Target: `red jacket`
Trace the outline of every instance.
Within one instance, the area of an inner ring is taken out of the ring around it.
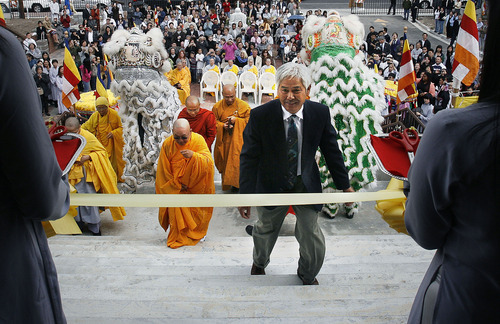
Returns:
[[[222,5],[223,9],[223,10],[225,13],[230,12],[231,8],[231,5],[229,1],[225,1],[225,3],[224,1]]]
[[[68,28],[70,27],[71,19],[67,14],[65,19],[64,16],[65,15],[61,16],[60,20],[64,28]]]

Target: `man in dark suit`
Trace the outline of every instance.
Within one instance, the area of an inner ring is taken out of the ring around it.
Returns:
[[[379,43],[377,47],[377,51],[381,54],[389,55],[391,52],[390,44],[387,43],[385,37],[383,36],[379,36]]]
[[[317,163],[315,157],[318,147],[324,156],[337,188],[352,192],[347,172],[337,142],[337,135],[331,123],[329,108],[321,104],[306,100],[309,93],[311,81],[309,71],[304,65],[293,63],[283,64],[277,71],[276,76],[279,98],[252,110],[249,122],[243,134],[244,143],[240,157],[240,193],[318,193],[322,191]],[[321,205],[293,205],[297,217],[295,234],[300,246],[300,257],[297,273],[304,285],[318,285],[316,277],[322,266],[325,253],[325,240],[317,221]],[[257,207],[258,220],[254,227],[252,234],[254,241],[252,275],[263,275],[289,206]],[[250,207],[238,207],[242,218],[250,218]]]
[[[87,20],[88,21],[90,19],[92,11],[90,7],[90,5],[91,4],[87,3],[85,8],[82,13],[83,20]]]
[[[422,41],[421,39],[422,47],[426,47],[429,51],[431,48],[431,44],[429,40],[428,39],[428,35],[427,33],[423,33],[422,36]]]

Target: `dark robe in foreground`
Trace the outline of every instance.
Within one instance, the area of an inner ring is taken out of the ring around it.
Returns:
[[[419,245],[427,249],[438,249],[429,267],[416,296],[409,319],[409,323],[421,323],[424,296],[427,289],[441,268],[441,278],[433,315],[433,323],[498,323],[500,316],[500,157],[500,105],[496,103],[480,103],[461,109],[449,109],[441,111],[428,124],[409,173],[410,189],[406,206],[405,221],[409,233]]]
[[[0,156],[0,295],[0,323],[66,323],[62,307],[56,271],[41,222],[41,220],[55,220],[65,215],[69,206],[69,185],[61,179],[61,171],[56,159],[51,141],[40,114],[41,104],[33,78],[20,43],[9,31],[0,27],[0,95],[0,137],[2,149]]]

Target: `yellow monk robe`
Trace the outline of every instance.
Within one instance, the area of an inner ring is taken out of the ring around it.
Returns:
[[[213,68],[206,70],[209,71],[215,71],[220,77],[220,70],[218,66],[216,65],[215,64]],[[211,92],[209,93],[211,96],[215,96],[215,93]],[[219,85],[217,85],[217,89],[219,89]]]
[[[203,137],[197,133],[191,132],[191,140],[180,148],[171,135],[163,143],[158,162],[156,180],[156,194],[215,194],[213,158]],[[167,240],[167,246],[174,248],[186,245],[195,245],[206,235],[214,207],[173,207],[171,208],[159,208],[159,222],[166,232],[170,225],[170,230]],[[179,150],[189,149],[195,152],[191,158],[185,158]],[[181,191],[182,184],[188,187],[187,191]]]
[[[239,71],[238,67],[234,64],[233,65],[231,68],[226,70],[226,72],[229,71],[235,73],[236,77],[237,75],[238,77]],[[237,87],[237,83],[234,84],[235,88]]]
[[[109,160],[107,151],[94,135],[87,131],[80,128],[80,134],[85,138],[87,142],[77,161],[80,161],[81,157],[88,154],[92,159],[83,163],[86,171],[86,181],[93,183],[96,192],[101,192],[107,194],[119,194],[116,175]],[[74,186],[79,183],[84,174],[82,166],[74,164],[68,175],[68,180],[70,184]],[[126,214],[123,207],[109,207],[114,220],[122,220]]]
[[[101,116],[99,112],[93,113],[87,122],[82,125],[81,128],[88,131],[93,134],[106,149],[111,164],[117,176],[118,182],[123,182],[122,177],[125,164],[123,157],[123,148],[124,146],[123,131],[121,119],[116,111],[108,107],[108,112],[105,116]],[[108,133],[113,133],[113,138],[107,138]]]
[[[268,68],[264,69],[264,72],[269,72],[275,75],[276,75],[276,70],[274,66],[270,65]],[[274,84],[272,88],[274,91],[276,87]],[[271,95],[273,94],[268,94]]]
[[[220,74],[220,70],[218,66],[216,65],[215,64],[213,68],[206,70],[209,71],[214,71],[218,74]]]
[[[258,81],[259,73],[259,72],[256,66],[255,65],[251,65],[253,66],[246,71],[248,71],[254,73],[257,78]],[[251,87],[255,89],[255,84],[254,86]]]
[[[222,176],[222,186],[223,190],[230,190],[231,186],[239,188],[239,174],[240,154],[243,143],[243,131],[249,119],[250,113],[250,106],[245,102],[240,99],[236,98],[234,102],[231,106],[227,105],[224,99],[218,102],[213,106],[212,111],[215,115],[217,132],[214,150],[214,156],[215,164]],[[231,131],[224,129],[224,124],[226,123],[229,116],[235,116],[236,120],[234,126]]]
[[[190,89],[191,77],[189,69],[185,68],[180,70],[176,68],[169,72],[167,77],[171,85],[176,85],[178,82],[181,86],[181,89],[177,89],[178,94],[180,100],[183,105],[185,105],[185,100],[190,94]]]
[[[232,67],[227,69],[226,71],[230,71],[234,73],[238,76],[239,72],[239,68],[234,64],[233,63]]]

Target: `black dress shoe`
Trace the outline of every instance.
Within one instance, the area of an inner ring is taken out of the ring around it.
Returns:
[[[251,270],[251,275],[265,275],[265,269],[257,266],[254,264],[253,263]]]
[[[246,226],[245,230],[248,235],[252,236],[253,232],[253,226],[251,225],[247,225],[249,226]]]
[[[319,283],[317,279],[315,277],[314,280],[311,282],[306,282],[303,277],[300,273],[298,269],[297,270],[297,274],[299,278],[300,278],[303,283],[303,285],[319,285]]]

